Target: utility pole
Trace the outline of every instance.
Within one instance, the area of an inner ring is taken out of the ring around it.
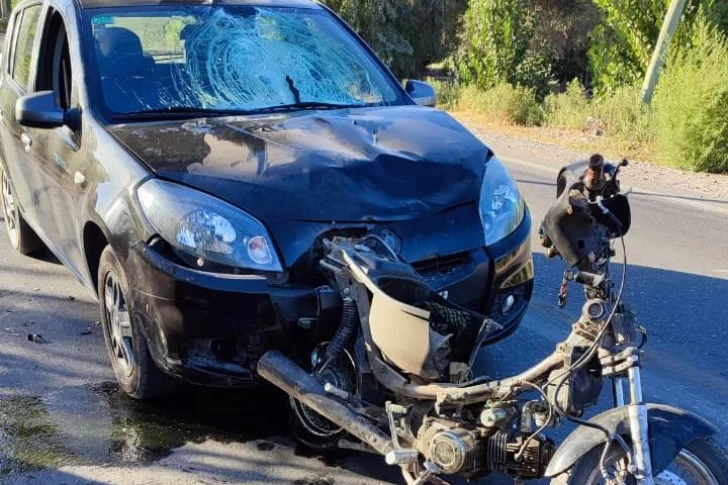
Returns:
[[[647,72],[641,93],[641,98],[643,102],[650,104],[665,61],[669,46],[679,24],[686,4],[686,0],[672,0],[670,7],[665,18],[657,44]]]

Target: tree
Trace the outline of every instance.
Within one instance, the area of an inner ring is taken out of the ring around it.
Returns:
[[[392,69],[400,77],[420,76],[424,71],[427,65],[445,58],[455,46],[458,23],[467,5],[467,0],[325,0],[325,3],[341,15],[367,42]]]

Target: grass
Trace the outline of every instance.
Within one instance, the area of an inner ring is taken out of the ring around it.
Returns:
[[[655,126],[658,159],[663,163],[692,170],[728,174],[728,39],[705,23],[697,29],[692,48],[672,54],[655,96]]]
[[[440,107],[463,114],[493,129],[542,141],[553,142],[583,151],[598,151],[611,156],[647,160],[655,159],[654,138],[651,129],[652,113],[645,105],[638,103],[639,89],[634,87],[623,88],[607,98],[589,99],[583,87],[577,82],[571,83],[565,93],[549,95],[543,102],[538,102],[534,92],[525,88],[501,84],[488,91],[481,91],[473,87],[460,87],[452,83],[435,82],[439,95]]]
[[[490,127],[501,127],[512,134],[517,127],[519,134],[544,141],[545,136],[557,137],[560,144],[583,150],[601,151],[608,155],[652,161],[664,165],[694,171],[728,174],[728,38],[705,23],[696,30],[691,42],[670,55],[652,104],[648,106],[639,100],[640,86],[625,86],[603,96],[589,97],[579,82],[572,82],[563,93],[552,94],[540,103],[532,89],[502,83],[485,92],[471,86],[462,87],[452,83],[437,82],[443,108],[473,116]]]

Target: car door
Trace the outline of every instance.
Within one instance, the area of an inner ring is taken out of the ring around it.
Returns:
[[[15,11],[11,19],[3,51],[2,71],[0,81],[0,139],[2,143],[2,155],[15,192],[16,202],[20,207],[26,219],[43,238],[42,231],[37,222],[37,208],[34,201],[37,197],[37,180],[30,164],[30,139],[26,129],[18,124],[15,118],[15,106],[17,100],[28,92],[36,44],[39,28],[38,24],[42,13],[42,3],[37,3]]]
[[[27,134],[31,138],[30,161],[34,177],[43,194],[36,200],[37,218],[49,240],[49,246],[59,259],[80,277],[85,267],[79,236],[82,232],[81,200],[85,185],[86,164],[90,164],[90,158],[81,152],[81,127],[62,126],[54,129],[27,128]],[[78,109],[78,90],[74,80],[78,78],[76,66],[80,65],[79,52],[71,48],[67,27],[67,21],[59,11],[49,6],[44,12],[36,62],[31,81],[32,92],[53,91],[57,105],[65,110]]]

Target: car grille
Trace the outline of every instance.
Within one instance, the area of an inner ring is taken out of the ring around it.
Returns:
[[[412,264],[413,268],[422,276],[427,280],[431,279],[440,278],[449,274],[455,271],[468,263],[470,259],[469,251],[451,255],[425,260]]]

